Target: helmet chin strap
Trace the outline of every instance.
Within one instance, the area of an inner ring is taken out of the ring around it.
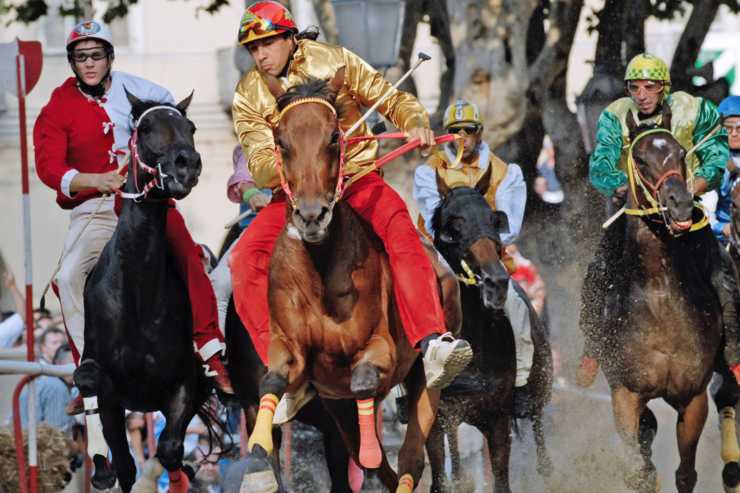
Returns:
[[[110,78],[111,68],[110,63],[107,70],[107,71],[98,84],[94,85],[86,84],[75,69],[73,67],[73,72],[76,78],[78,86],[82,92],[94,98],[98,99],[104,96],[106,91],[105,84]]]

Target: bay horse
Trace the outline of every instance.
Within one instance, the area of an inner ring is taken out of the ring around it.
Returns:
[[[117,478],[124,493],[130,492],[136,477],[136,467],[129,450],[125,427],[124,410],[161,411],[167,420],[159,440],[156,456],[171,476],[182,477],[183,442],[186,427],[197,412],[208,424],[208,415],[198,412],[212,391],[193,350],[191,309],[188,293],[171,257],[165,232],[167,212],[172,200],[185,198],[197,183],[202,167],[200,156],[194,147],[194,124],[184,115],[193,95],[174,105],[141,101],[127,92],[136,124],[131,141],[131,157],[123,196],[132,194],[123,202],[116,229],[88,278],[84,290],[85,320],[85,345],[80,365],[73,375],[83,397],[97,396],[104,437],[112,453],[114,472],[106,458],[98,454],[92,458],[96,469],[91,481],[97,489],[112,488]]]
[[[610,226],[623,228],[623,247],[616,251],[618,265],[612,299],[606,301],[616,308],[613,318],[605,321],[590,341],[610,387],[616,428],[626,448],[626,483],[631,489],[644,493],[657,491],[658,479],[651,457],[651,446],[657,430],[657,420],[646,403],[660,397],[678,412],[676,431],[680,460],[675,476],[677,492],[693,492],[697,479],[695,461],[698,442],[708,413],[707,386],[715,367],[725,375],[723,387],[715,398],[722,417],[722,457],[725,463],[723,478],[727,491],[736,491],[740,453],[735,432],[734,404],[737,398],[737,385],[728,370],[722,352],[722,308],[712,283],[713,277],[721,275],[719,244],[708,226],[703,211],[696,207],[687,183],[686,151],[671,133],[670,112],[664,104],[662,126],[638,126],[632,114],[627,117],[630,139],[627,169],[630,184],[625,211],[627,216]]]
[[[500,258],[502,246],[499,234],[508,231],[508,220],[504,212],[492,210],[484,198],[490,184],[491,172],[490,167],[474,187],[458,187],[451,189],[437,175],[437,185],[442,201],[433,214],[434,244],[461,281],[461,298],[463,313],[462,335],[475,349],[474,359],[457,379],[462,392],[452,394],[456,382],[442,392],[437,421],[427,442],[427,450],[432,471],[432,492],[450,491],[444,469],[444,435],[448,436],[453,459],[457,454],[457,427],[464,421],[479,429],[487,441],[494,478],[496,493],[509,493],[509,461],[511,442],[514,386],[516,377],[515,346],[511,324],[503,310],[511,280]],[[514,286],[527,302],[535,350],[532,368],[528,383],[533,400],[532,419],[537,450],[538,470],[544,476],[550,476],[552,465],[546,447],[543,426],[543,410],[550,399],[553,376],[552,356],[546,330],[522,290],[514,282]],[[460,481],[459,460],[453,460],[453,481]]]
[[[406,338],[393,299],[391,275],[387,257],[378,238],[346,203],[338,199],[341,186],[340,157],[343,139],[338,125],[336,99],[344,85],[344,71],[341,67],[329,82],[313,80],[285,92],[276,78],[266,77],[267,86],[277,101],[281,116],[274,130],[276,145],[282,152],[276,156],[288,193],[288,223],[274,248],[269,275],[270,341],[268,370],[260,385],[261,403],[254,432],[250,438],[249,463],[242,487],[249,491],[270,492],[278,489],[276,477],[267,459],[272,450],[271,427],[275,405],[285,391],[294,391],[307,380],[315,387],[325,407],[334,419],[350,453],[357,463],[368,469],[378,469],[379,478],[389,490],[410,493],[418,485],[424,466],[424,444],[435,417],[439,392],[427,389],[421,360]],[[375,422],[376,408],[391,388],[402,382],[406,385],[410,404],[410,421],[398,460],[400,479],[390,466],[378,438]],[[297,227],[298,215],[305,222]]]

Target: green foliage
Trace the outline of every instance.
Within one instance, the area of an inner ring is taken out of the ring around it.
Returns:
[[[33,22],[46,15],[49,8],[45,0],[27,0],[23,1],[5,0],[0,0],[0,16],[9,17],[8,25],[16,22],[26,24]],[[139,0],[108,0],[108,5],[103,17],[104,22],[109,23],[115,19],[125,17],[128,13],[131,5],[136,4]],[[76,0],[71,8],[59,7],[59,12],[61,16],[82,17],[83,9],[81,0]],[[217,12],[224,6],[229,4],[229,0],[211,0],[206,6],[198,7],[197,12],[204,11],[209,14],[213,14]]]

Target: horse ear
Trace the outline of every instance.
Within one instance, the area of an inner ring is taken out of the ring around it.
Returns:
[[[276,100],[280,98],[285,92],[278,78],[275,77],[270,74],[265,73],[264,76],[265,83],[266,83],[270,92]]]
[[[505,212],[498,210],[493,212],[494,222],[494,226],[496,230],[499,234],[508,234],[510,231],[508,217]]]
[[[638,126],[639,126],[633,112],[628,110],[626,118],[626,123],[631,141],[633,139],[636,133]]]
[[[435,169],[435,175],[437,186],[438,192],[444,201],[451,192],[450,187],[446,183],[440,176],[438,172]]]
[[[340,67],[336,72],[332,79],[328,82],[328,87],[332,95],[336,98],[344,83],[345,77],[345,67]]]
[[[489,188],[491,179],[492,171],[492,167],[490,163],[487,169],[478,181],[475,186],[475,188],[481,195],[485,196]]]
[[[661,127],[669,131],[672,129],[671,125],[672,115],[672,111],[669,104],[664,101],[662,105],[662,111],[661,109],[662,116],[661,123]]]
[[[178,103],[177,102],[176,108],[184,115],[185,115],[186,111],[190,104],[191,103],[194,92],[195,91],[191,91],[190,95],[188,96]]]
[[[124,84],[123,88],[126,96],[132,107],[136,107],[142,104],[142,101],[128,91]]]

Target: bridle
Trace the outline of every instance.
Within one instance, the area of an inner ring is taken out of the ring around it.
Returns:
[[[310,103],[319,104],[328,108],[334,117],[339,135],[339,164],[337,181],[333,198],[327,207],[331,211],[349,186],[366,175],[373,172],[402,155],[421,146],[420,138],[413,139],[394,150],[377,159],[374,164],[349,177],[345,172],[345,157],[347,147],[360,142],[371,140],[405,139],[407,135],[401,132],[376,135],[366,135],[347,138],[340,128],[336,108],[327,100],[320,97],[303,97],[294,100],[285,106],[278,115],[278,122],[290,110],[299,105]],[[290,188],[284,173],[282,157],[279,146],[275,145],[275,160],[282,190],[293,209],[297,209],[297,203],[295,197]],[[462,139],[459,135],[446,134],[435,138],[436,145]],[[463,151],[463,146],[459,144],[455,165],[461,160]]]
[[[637,165],[634,155],[635,146],[639,140],[649,135],[661,133],[666,133],[673,137],[672,131],[662,128],[654,128],[638,134],[630,144],[628,149],[627,164],[627,170],[629,190],[638,208],[624,208],[625,214],[646,217],[660,215],[660,219],[655,218],[654,221],[661,222],[667,226],[671,223],[667,213],[668,208],[663,203],[660,192],[661,188],[670,177],[677,177],[686,186],[686,181],[683,173],[675,168],[665,172],[653,183],[644,176]],[[708,224],[708,217],[704,213],[702,220],[692,225],[688,231],[693,232],[704,227]],[[638,195],[638,190],[649,205],[644,206]],[[695,202],[695,206],[703,210],[700,202]],[[669,227],[669,232],[675,237],[676,233]]]
[[[175,112],[181,117],[184,117],[180,110],[172,106],[159,105],[146,109],[135,122],[133,131],[129,143],[130,156],[132,160],[131,165],[133,172],[133,180],[136,193],[120,192],[117,193],[121,198],[134,200],[136,202],[143,200],[150,191],[155,188],[164,190],[164,180],[170,176],[162,171],[162,164],[158,160],[155,165],[148,165],[141,157],[138,150],[138,129],[145,116],[157,110],[167,110]],[[139,170],[152,176],[152,179],[148,182],[140,190],[138,176]]]

